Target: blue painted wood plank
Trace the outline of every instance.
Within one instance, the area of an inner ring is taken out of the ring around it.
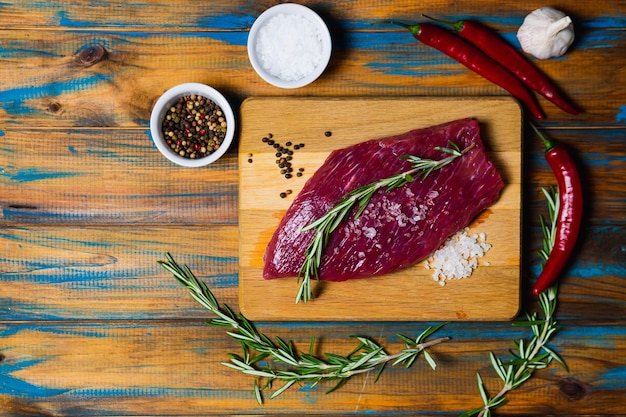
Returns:
[[[93,32],[35,32],[32,36],[12,38],[6,32],[0,36],[3,46],[2,55],[10,59],[0,62],[0,75],[14,80],[14,66],[20,67],[23,76],[9,86],[0,86],[0,107],[10,118],[8,124],[50,126],[96,126],[146,127],[152,105],[164,89],[180,82],[195,81],[207,82],[222,90],[236,103],[251,95],[270,95],[285,94],[261,80],[254,72],[248,61],[246,51],[247,31],[184,32],[158,32],[101,30]],[[316,84],[316,94],[325,96],[358,95],[462,95],[504,95],[505,91],[480,77],[441,53],[416,41],[407,31],[385,28],[378,31],[344,31],[336,37],[331,65],[333,83],[324,75]],[[594,29],[581,34],[571,52],[562,58],[537,62],[538,66],[562,88],[585,113],[579,118],[565,114],[541,98],[540,102],[548,114],[548,123],[552,125],[621,127],[625,125],[624,102],[626,78],[613,56],[626,45],[626,30]],[[84,69],[77,62],[77,55],[94,43],[107,50],[106,59]],[[589,66],[589,61],[602,62],[603,66]],[[289,94],[308,94],[304,89]],[[49,38],[58,38],[59,42],[50,42]],[[141,80],[140,88],[135,82]]]
[[[452,338],[430,350],[439,365],[434,372],[420,359],[412,368],[388,367],[374,385],[373,375],[358,376],[333,393],[326,395],[327,385],[297,387],[274,400],[267,400],[263,407],[257,405],[251,388],[253,379],[221,365],[230,352],[238,352],[240,346],[221,329],[209,328],[199,322],[144,322],[140,323],[92,323],[22,324],[0,325],[0,336],[4,342],[0,367],[0,395],[8,409],[25,411],[27,404],[38,405],[53,415],[218,415],[211,411],[234,413],[243,410],[253,413],[269,414],[372,415],[458,414],[481,403],[475,384],[475,372],[479,370],[489,388],[497,388],[499,380],[490,368],[488,352],[492,351],[505,361],[514,341],[528,336],[528,330],[504,324],[455,323],[445,326],[437,335]],[[541,371],[510,398],[512,407],[522,414],[532,414],[547,407],[537,402],[536,390],[548,390],[560,413],[592,413],[599,401],[606,405],[605,413],[614,413],[626,404],[623,394],[626,387],[624,354],[626,335],[623,327],[613,323],[584,324],[564,322],[552,346],[568,364],[570,373],[555,365]],[[355,334],[374,338],[392,353],[403,346],[396,334],[414,337],[424,329],[424,324],[389,323],[377,326],[341,324],[310,328],[307,333],[325,332],[326,339],[319,341],[321,352],[343,353],[355,346],[350,336]],[[271,337],[280,336],[295,343],[297,348],[306,349],[310,341],[303,330],[292,324],[260,324],[261,331]],[[392,405],[383,408],[369,401],[383,394]],[[115,386],[110,386],[109,379],[125,375]],[[580,391],[574,398],[568,387],[578,387]],[[41,347],[29,342],[34,336],[41,342]],[[589,357],[594,357],[596,366],[588,367]]]
[[[156,264],[168,251],[181,263],[187,264],[225,302],[238,309],[238,280],[237,227],[150,228],[128,229],[66,228],[4,229],[0,234],[0,245],[6,249],[0,261],[0,310],[4,311],[1,321],[10,322],[18,321],[171,319],[180,317],[201,318],[207,313],[193,301],[177,281]],[[594,227],[585,232],[579,249],[561,278],[561,296],[564,300],[560,309],[560,317],[606,320],[626,314],[626,294],[622,284],[626,278],[623,243],[626,239],[626,224],[609,227]],[[530,308],[537,301],[529,296],[531,287],[539,272],[538,257],[534,255],[540,245],[526,243],[524,253],[523,278],[524,308]],[[533,242],[540,242],[540,230],[534,229],[531,237]]]

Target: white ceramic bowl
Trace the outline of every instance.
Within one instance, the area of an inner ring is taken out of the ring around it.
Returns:
[[[253,67],[260,77],[270,84],[281,88],[290,89],[302,87],[315,81],[325,70],[330,60],[332,47],[330,32],[322,18],[307,6],[291,3],[283,3],[270,8],[261,14],[255,21],[249,33],[247,46],[249,59]],[[306,23],[299,26],[299,30],[289,36],[283,35],[290,32],[285,25],[280,25],[281,19],[283,23],[288,19],[298,19],[294,22]],[[307,49],[312,49],[313,55],[308,57],[308,61],[300,56],[290,55],[287,52],[295,49],[298,55]],[[281,50],[274,51],[262,50],[270,41]],[[298,37],[307,34],[312,36],[306,38]],[[290,73],[299,72],[298,76]],[[298,66],[297,71],[292,66]],[[308,67],[303,68],[302,63]],[[266,56],[261,56],[264,51]]]
[[[207,85],[199,83],[185,83],[173,87],[165,92],[157,101],[151,113],[150,126],[150,130],[153,141],[160,152],[169,160],[179,165],[187,167],[196,167],[205,166],[214,162],[224,155],[230,146],[233,140],[236,127],[234,114],[231,106],[222,94],[213,88]],[[172,150],[167,143],[162,131],[162,122],[171,106],[177,102],[180,97],[186,96],[191,94],[199,95],[209,99],[216,103],[221,108],[227,123],[226,133],[222,143],[216,151],[204,157],[195,159],[187,158],[179,155]]]

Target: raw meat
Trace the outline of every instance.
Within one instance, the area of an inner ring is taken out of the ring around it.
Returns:
[[[449,155],[433,149],[438,146],[449,147],[452,140],[462,150],[472,143],[476,144],[473,149],[444,168],[432,172],[426,179],[418,178],[413,182],[390,192],[380,191],[376,192],[365,210],[356,220],[351,217],[331,234],[324,252],[319,270],[321,280],[336,281],[381,275],[413,265],[425,258],[435,250],[450,236],[470,223],[474,217],[497,200],[504,184],[494,165],[489,160],[481,140],[478,121],[471,119],[463,119],[424,129],[415,130],[396,136],[364,142],[332,152],[323,164],[308,181],[290,206],[271,239],[265,252],[263,278],[296,277],[304,260],[306,250],[313,238],[314,229],[302,233],[300,229],[327,213],[335,201],[356,188],[411,169],[411,164],[399,158],[407,154],[438,160]]]

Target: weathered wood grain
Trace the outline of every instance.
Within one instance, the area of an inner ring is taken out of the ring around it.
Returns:
[[[197,276],[205,281],[221,300],[238,310],[238,230],[236,226],[213,227],[159,228],[155,227],[119,228],[78,227],[6,228],[0,231],[0,247],[4,248],[0,262],[0,274],[3,284],[0,288],[0,322],[74,320],[144,320],[203,317],[206,313],[190,299],[185,290],[167,273],[156,265],[165,252],[170,252],[179,263],[188,265]],[[609,320],[626,315],[623,281],[626,272],[623,255],[623,243],[626,238],[626,228],[622,226],[588,228],[575,257],[562,279],[560,316],[564,318]],[[540,269],[537,253],[541,237],[538,228],[524,236],[527,242],[522,249],[522,309],[534,308],[535,298],[530,296],[530,288]]]
[[[266,83],[255,73],[248,61],[246,49],[247,32],[237,31],[193,32],[184,34],[168,32],[118,32],[0,31],[0,43],[12,46],[0,63],[0,116],[11,119],[13,124],[48,127],[75,126],[98,127],[147,127],[152,105],[167,88],[183,82],[192,81],[207,83],[222,91],[235,105],[248,96],[281,95],[286,93]],[[288,95],[348,96],[376,95],[399,96],[465,96],[506,95],[506,91],[492,84],[439,52],[416,41],[409,32],[383,26],[377,31],[348,31],[336,37],[332,59],[327,72],[312,85],[293,91]],[[542,62],[537,64],[566,91],[584,112],[584,118],[565,114],[540,96],[539,100],[547,115],[546,123],[576,126],[624,126],[623,98],[626,94],[626,75],[621,66],[613,64],[616,51],[626,48],[626,31],[599,28],[596,36],[582,36],[575,49],[563,59]],[[96,45],[107,50],[102,60],[87,66],[80,59],[80,53]],[[612,47],[605,47],[607,38],[611,38]],[[0,121],[0,130],[7,129],[6,124]]]
[[[80,130],[67,132],[43,130],[19,130],[5,133],[0,150],[0,197],[2,209],[0,220],[1,224],[36,223],[61,224],[101,224],[118,225],[125,224],[184,225],[237,223],[237,178],[236,144],[230,154],[210,166],[197,170],[182,168],[170,162],[161,155],[154,145],[149,134],[145,131],[93,130]]]
[[[453,339],[432,350],[440,366],[435,373],[420,361],[411,370],[388,368],[376,385],[372,375],[357,378],[333,394],[325,395],[326,386],[301,387],[259,407],[253,397],[251,379],[219,365],[241,347],[221,330],[202,325],[209,316],[157,262],[167,250],[209,284],[220,300],[237,309],[238,165],[235,148],[217,164],[201,170],[186,170],[167,163],[152,145],[148,131],[149,109],[163,90],[184,81],[207,82],[222,91],[236,107],[250,96],[391,97],[505,95],[502,91],[436,51],[415,41],[407,31],[373,24],[387,18],[418,21],[422,12],[444,19],[475,18],[491,26],[517,47],[515,33],[527,12],[547,4],[540,1],[392,1],[376,0],[302,1],[322,14],[333,35],[334,53],[327,73],[310,87],[287,92],[265,84],[251,69],[246,54],[247,32],[257,15],[277,2],[155,0],[148,2],[66,0],[53,2],[7,1],[0,3],[0,339],[0,416],[171,415],[344,415],[453,416],[480,404],[474,373],[479,370],[492,394],[500,387],[489,365],[488,352],[505,356],[513,341],[528,334],[505,323],[453,323],[442,330]],[[568,361],[569,373],[556,366],[541,371],[514,393],[499,415],[623,415],[626,406],[624,318],[626,314],[625,212],[626,138],[625,6],[623,0],[558,1],[549,4],[572,15],[578,38],[566,57],[535,62],[585,111],[577,117],[564,114],[540,98],[548,118],[540,124],[550,136],[574,149],[582,171],[586,197],[585,225],[577,251],[560,282],[558,319],[563,328],[551,345]],[[348,353],[354,346],[353,333],[374,337],[392,351],[402,347],[395,334],[418,335],[426,323],[362,322],[256,323],[267,335],[284,337],[306,350],[312,336],[320,340],[319,352]],[[538,308],[529,288],[541,268],[535,252],[542,241],[538,218],[547,209],[538,187],[555,184],[539,143],[527,125],[524,141],[524,181],[522,283],[524,311]]]
[[[0,231],[0,245],[5,249],[0,264],[0,272],[5,285],[0,287],[0,321],[17,320],[107,320],[124,319],[133,320],[196,316],[200,310],[185,293],[178,282],[157,264],[168,251],[181,263],[186,264],[215,291],[216,295],[236,306],[238,273],[237,264],[237,226],[214,227],[159,228],[55,228],[33,229],[11,228]]]
[[[143,322],[74,324],[70,323],[0,325],[0,332],[3,342],[0,378],[0,400],[4,415],[20,415],[26,407],[36,408],[38,415],[82,416],[87,415],[225,415],[234,414],[305,415],[370,415],[375,414],[414,415],[416,410],[437,410],[442,415],[458,415],[461,411],[481,405],[474,374],[479,370],[489,391],[497,390],[501,382],[490,368],[488,350],[506,359],[513,340],[525,337],[527,332],[506,324],[446,326],[438,334],[442,336],[451,336],[451,340],[433,347],[431,351],[439,366],[433,372],[421,358],[411,369],[387,367],[376,384],[373,375],[357,376],[333,394],[324,393],[333,385],[323,383],[316,387],[296,387],[259,407],[252,392],[253,379],[221,365],[230,352],[239,354],[240,346],[220,329],[210,328],[198,322]],[[600,408],[605,415],[618,414],[626,404],[620,382],[623,376],[626,336],[622,327],[613,323],[573,324],[565,322],[556,345],[570,369],[570,373],[556,365],[538,372],[536,376],[509,397],[508,413],[519,415],[551,414],[556,415],[592,414]],[[346,354],[356,345],[350,336],[355,334],[369,336],[388,347],[390,354],[403,347],[396,334],[415,336],[425,328],[423,324],[390,324],[380,327],[375,335],[369,334],[373,327],[366,325],[333,325],[323,328],[327,337],[319,342],[318,351]],[[271,337],[279,336],[306,350],[315,331],[279,324],[261,326],[260,330]]]
[[[45,8],[28,2],[8,1],[3,3],[2,28],[31,30],[59,27],[65,30],[111,30],[124,31],[134,27],[139,30],[158,28],[169,31],[233,30],[245,30],[251,26],[255,18],[267,8],[281,2],[276,0],[260,2],[214,2],[175,0],[155,0],[148,3],[129,3],[122,0],[108,0],[95,3],[88,0],[71,1],[62,0],[47,3]],[[367,22],[387,18],[420,18],[422,13],[445,18],[477,17],[499,27],[517,28],[530,11],[545,6],[545,2],[534,0],[523,2],[513,0],[485,1],[478,3],[474,0],[424,2],[372,0],[360,0],[357,6],[352,0],[340,0],[326,3],[313,0],[303,0],[298,3],[309,6],[326,17],[331,25],[347,29],[358,29],[369,28]],[[584,27],[599,26],[624,28],[624,16],[620,12],[621,1],[617,0],[598,2],[582,1],[573,6],[568,0],[551,2],[552,7],[568,12]]]
[[[31,224],[35,225],[82,224],[116,225],[129,224],[161,225],[234,224],[238,221],[238,179],[237,142],[233,145],[226,156],[212,166],[196,170],[178,167],[165,159],[152,143],[149,133],[143,130],[87,129],[55,130],[11,128],[3,133],[0,149],[0,225]],[[588,198],[586,222],[626,221],[623,194],[623,180],[626,176],[624,157],[626,145],[626,133],[620,129],[582,130],[549,130],[545,134],[571,148],[578,160]],[[544,159],[539,138],[527,133],[524,140],[524,199],[524,224],[538,224],[540,214],[546,207],[540,188],[555,184],[555,179]]]

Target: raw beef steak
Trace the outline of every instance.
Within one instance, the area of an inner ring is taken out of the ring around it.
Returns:
[[[462,119],[437,126],[408,132],[397,136],[368,141],[332,152],[324,163],[306,183],[289,208],[271,239],[265,252],[263,278],[296,277],[305,259],[305,252],[313,238],[314,230],[300,232],[302,228],[325,214],[339,198],[356,188],[411,169],[411,164],[400,157],[407,154],[438,160],[449,155],[433,149],[437,147],[450,147],[450,140],[463,149],[474,142],[476,147],[443,168],[432,172],[426,179],[418,178],[413,182],[389,192],[381,190],[375,193],[365,210],[356,220],[351,216],[331,234],[324,252],[319,270],[321,280],[336,281],[380,275],[411,266],[425,258],[435,250],[450,236],[470,223],[475,216],[496,201],[503,186],[502,178],[488,158],[481,140],[478,122],[472,119]]]

